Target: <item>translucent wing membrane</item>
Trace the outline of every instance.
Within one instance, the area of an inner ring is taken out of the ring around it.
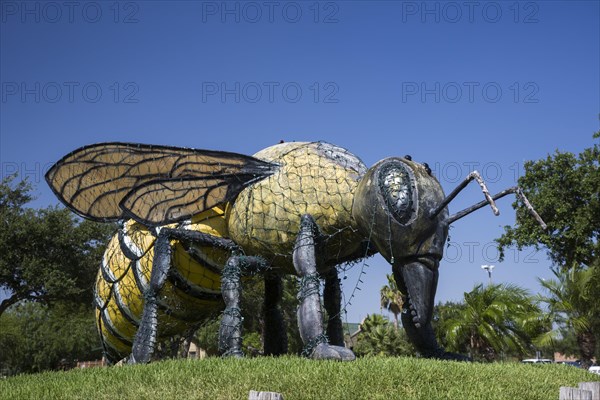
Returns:
[[[255,176],[241,175],[221,176],[214,178],[198,178],[175,180],[161,180],[148,182],[133,190],[123,199],[121,206],[131,217],[147,225],[159,225],[177,221],[213,207],[223,202],[231,199],[247,185],[259,179],[263,179],[265,175]]]
[[[46,179],[58,198],[68,207],[83,217],[99,221],[112,221],[130,217],[146,225],[160,225],[186,219],[217,204],[230,201],[246,186],[272,174],[279,166],[252,157],[233,153],[162,146],[122,143],[101,143],[80,148],[62,158],[46,173]]]

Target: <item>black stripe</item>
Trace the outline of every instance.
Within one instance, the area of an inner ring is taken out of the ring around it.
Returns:
[[[125,228],[119,229],[117,234],[119,242],[120,248],[123,253],[128,259],[133,260],[137,260],[141,258],[148,250],[140,249],[143,255],[138,256],[129,248],[125,242],[125,236],[128,236],[133,243],[138,246],[133,240],[129,234],[129,232],[125,232]]]
[[[187,252],[194,261],[200,264],[205,268],[214,273],[218,275],[222,275],[222,268],[218,268],[216,264],[210,260],[205,259],[194,246],[190,244],[186,244],[182,243],[186,252]]]
[[[133,326],[137,327],[139,326],[139,322],[138,322],[130,315],[130,311],[127,311],[128,308],[123,304],[119,301],[119,295],[117,295],[118,289],[114,290],[113,291],[113,296],[118,309],[125,319],[133,325]]]
[[[100,337],[104,355],[109,362],[113,364],[121,360],[126,355],[123,355],[107,341],[102,331],[103,320],[102,319],[102,312],[100,312],[98,318],[97,325]]]
[[[105,327],[109,332],[109,333],[121,342],[129,347],[132,347],[132,342],[124,338],[116,332],[107,319],[103,310],[100,314]]]
[[[170,268],[168,275],[169,281],[178,289],[186,294],[191,296],[197,299],[204,300],[208,300],[217,301],[222,299],[222,295],[219,293],[209,293],[202,291],[195,287],[190,284],[188,280],[184,278],[178,270],[174,268]]]
[[[140,260],[132,260],[130,263],[130,268],[132,268],[137,289],[138,289],[143,296],[143,287],[140,275],[139,276],[140,272],[138,270],[136,263],[140,262]]]
[[[100,296],[97,290],[97,287],[94,287],[94,303],[97,308],[101,310],[102,310],[107,307],[109,300],[110,302],[110,297],[112,293],[112,283],[111,286],[109,290],[108,296],[106,300],[103,300]],[[99,301],[103,301],[100,304]]]
[[[118,281],[118,280],[115,276],[115,280],[112,280],[109,275],[104,266],[104,254],[102,260],[100,263],[100,270],[104,281],[109,283],[112,284]],[[107,269],[110,269],[109,261],[107,261],[106,266]]]

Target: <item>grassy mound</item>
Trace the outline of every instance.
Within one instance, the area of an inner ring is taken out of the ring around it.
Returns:
[[[561,365],[528,365],[512,363],[476,364],[427,360],[412,358],[367,358],[348,363],[309,360],[295,357],[274,358],[183,360],[158,362],[147,365],[87,369],[19,376],[0,380],[0,398],[5,399],[163,399],[247,399],[250,390],[279,392],[287,399],[457,399],[461,400],[474,399],[546,400],[558,398],[559,386],[575,386],[582,381],[599,381],[600,377],[583,370]]]

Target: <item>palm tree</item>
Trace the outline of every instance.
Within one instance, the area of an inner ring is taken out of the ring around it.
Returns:
[[[456,351],[465,346],[469,350],[471,358],[483,358],[489,361],[493,360],[501,352],[509,350],[524,355],[531,347],[531,339],[528,333],[532,331],[531,327],[541,325],[542,315],[540,309],[526,290],[514,285],[505,284],[484,286],[479,284],[472,291],[464,294],[464,311],[447,322],[446,341],[450,350]]]
[[[367,315],[360,325],[360,330],[358,335],[356,344],[353,349],[358,356],[397,356],[414,354],[414,348],[408,340],[407,336],[404,330],[395,329],[388,319],[378,314]]]
[[[398,316],[402,311],[403,303],[402,292],[398,288],[395,280],[391,274],[387,274],[388,284],[382,287],[380,291],[381,304],[381,308],[390,311],[394,316],[394,328],[398,331]]]
[[[554,322],[560,327],[539,338],[540,344],[549,344],[560,335],[559,330],[564,327],[573,331],[576,337],[582,363],[586,368],[591,365],[596,346],[596,337],[593,329],[598,317],[597,297],[590,292],[598,288],[597,284],[600,277],[598,268],[592,267],[582,270],[559,271],[553,270],[556,279],[546,280],[539,279],[540,283],[549,294],[548,296],[540,296],[540,300],[548,304],[550,313]]]

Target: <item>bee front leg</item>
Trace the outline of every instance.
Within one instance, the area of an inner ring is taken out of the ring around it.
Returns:
[[[303,215],[301,219],[301,225],[293,253],[293,260],[294,266],[301,280],[298,298],[300,302],[298,310],[298,322],[301,337],[305,345],[303,355],[316,359],[330,359],[346,361],[354,360],[355,356],[352,351],[343,347],[328,344],[328,339],[324,331],[319,288],[319,277],[316,266],[315,238],[318,234],[316,223],[310,215]]]

